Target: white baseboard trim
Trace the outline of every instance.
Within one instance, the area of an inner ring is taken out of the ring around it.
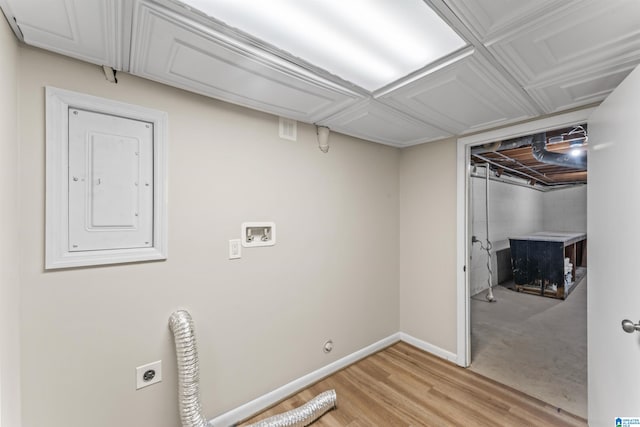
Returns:
[[[291,395],[328,376],[358,361],[383,349],[401,340],[401,333],[396,333],[379,341],[327,365],[319,369],[293,381],[275,390],[261,396],[239,407],[222,414],[210,420],[209,425],[213,427],[226,427],[231,426],[260,412]],[[416,347],[422,348],[415,344]]]
[[[420,349],[444,359],[454,363],[458,363],[458,358],[457,354],[451,352],[429,343],[416,338],[412,336],[405,333],[399,332],[400,340],[412,345]]]

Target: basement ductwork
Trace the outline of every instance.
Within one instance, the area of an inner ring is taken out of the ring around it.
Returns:
[[[535,159],[540,162],[560,166],[577,169],[586,170],[587,168],[587,160],[586,156],[572,156],[568,154],[551,152],[546,149],[546,133],[540,133],[526,138],[532,138],[531,144],[532,146],[532,153]]]
[[[532,140],[532,135],[511,139],[503,141],[499,141],[492,143],[474,147],[471,150],[472,154],[482,154],[490,152],[495,152],[501,150],[506,150],[530,145]]]
[[[472,154],[481,154],[523,147],[531,145],[533,157],[540,162],[565,167],[584,170],[588,169],[586,156],[572,156],[568,154],[552,152],[546,149],[547,142],[546,133],[538,133],[540,134],[530,135],[472,148]]]

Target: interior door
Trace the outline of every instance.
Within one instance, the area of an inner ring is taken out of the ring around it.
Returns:
[[[622,319],[629,319],[637,324],[640,320],[640,231],[640,68],[636,68],[594,112],[588,120],[589,142],[588,231],[588,373],[589,425],[594,427],[628,425],[624,417],[640,418],[640,332],[625,333],[621,326]]]

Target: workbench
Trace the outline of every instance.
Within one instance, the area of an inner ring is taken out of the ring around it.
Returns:
[[[574,282],[576,277],[576,266],[586,267],[586,233],[550,232],[538,232],[531,234],[509,238],[515,287],[518,291],[536,294],[549,297],[565,299],[573,289]],[[565,258],[569,258],[572,265],[571,276],[567,277],[565,273]]]

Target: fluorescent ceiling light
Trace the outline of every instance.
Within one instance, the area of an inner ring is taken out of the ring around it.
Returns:
[[[461,38],[422,0],[262,0],[181,0],[190,6],[233,27],[237,28],[310,63],[370,91],[383,87],[465,46],[466,42]]]

